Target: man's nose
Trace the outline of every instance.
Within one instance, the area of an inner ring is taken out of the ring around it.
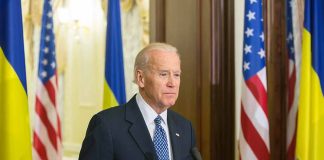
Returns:
[[[170,75],[172,76],[169,76],[167,84],[168,87],[174,87],[175,85],[175,81],[176,81],[174,76]]]

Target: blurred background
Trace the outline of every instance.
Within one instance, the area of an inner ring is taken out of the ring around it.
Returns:
[[[65,158],[77,159],[89,120],[93,115],[103,109],[105,61],[105,58],[108,0],[54,0],[52,5],[53,9],[53,22],[54,26],[58,81],[57,103],[61,117],[62,134],[64,153]],[[132,82],[133,78],[133,67],[135,58],[140,49],[149,43],[149,0],[124,0],[120,2],[120,9],[122,25],[122,37],[126,93],[127,100],[131,98],[137,91],[137,86]],[[44,0],[22,0],[24,35],[26,62],[29,108],[31,116],[31,122],[34,122],[35,98],[40,43],[42,20],[43,6]]]
[[[30,129],[33,145],[35,145],[35,133],[41,135],[45,129],[39,129],[38,123],[45,123],[37,108],[43,92],[39,90],[40,77],[45,76],[40,66],[48,63],[44,56],[47,52],[43,44],[49,38],[56,47],[50,46],[57,61],[52,65],[56,73],[53,83],[55,94],[55,110],[45,109],[52,124],[56,135],[57,145],[58,158],[48,158],[53,159],[76,160],[78,157],[90,118],[96,113],[106,108],[125,103],[137,92],[137,86],[132,82],[134,61],[137,54],[142,48],[151,42],[165,42],[177,47],[180,55],[182,72],[180,92],[177,104],[171,108],[191,121],[195,129],[198,147],[204,160],[223,159],[270,159],[274,160],[315,159],[324,158],[320,151],[320,144],[324,144],[324,139],[317,135],[324,134],[324,129],[319,127],[324,121],[324,109],[323,92],[320,92],[321,85],[314,87],[317,91],[310,90],[306,93],[322,93],[321,97],[309,103],[303,103],[306,107],[315,106],[316,110],[304,113],[303,108],[298,109],[298,104],[304,96],[300,96],[299,86],[304,82],[301,70],[302,54],[309,53],[301,50],[305,22],[321,22],[317,19],[304,20],[304,12],[311,12],[311,16],[323,13],[324,7],[320,0],[205,0],[38,0],[21,0],[23,32],[28,100]],[[44,36],[41,30],[50,30],[55,38]],[[308,132],[298,134],[303,136],[296,142],[297,130]],[[323,72],[318,72],[321,81],[316,81],[319,85],[323,80]],[[324,58],[320,57],[316,64],[324,63]],[[321,113],[314,119],[310,119],[314,113]],[[46,91],[50,95],[50,90],[45,85]],[[307,139],[311,134],[315,139]],[[297,115],[303,115],[297,120]],[[306,113],[308,118],[302,117]],[[47,132],[51,130],[45,127]],[[4,147],[0,146],[0,152]],[[50,116],[52,110],[54,115]]]

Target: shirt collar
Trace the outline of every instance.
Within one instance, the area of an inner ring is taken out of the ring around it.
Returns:
[[[147,104],[145,100],[143,98],[139,92],[136,96],[136,100],[140,110],[143,116],[145,123],[148,124],[154,123],[154,120],[158,115],[149,104]],[[160,114],[160,115],[162,119],[163,123],[167,125],[167,109]]]

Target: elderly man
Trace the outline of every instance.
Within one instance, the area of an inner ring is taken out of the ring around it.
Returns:
[[[134,73],[134,82],[139,86],[139,93],[134,96],[130,101],[123,105],[102,111],[95,115],[90,121],[80,154],[80,159],[92,159],[97,160],[101,159],[112,160],[114,159],[119,160],[173,160],[182,160],[193,159],[192,150],[195,146],[195,137],[192,125],[189,121],[173,111],[168,109],[174,105],[177,99],[179,91],[181,71],[180,64],[180,58],[175,47],[168,44],[160,43],[152,43],[140,51],[135,60]]]

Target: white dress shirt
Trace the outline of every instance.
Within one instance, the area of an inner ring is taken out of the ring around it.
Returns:
[[[155,126],[154,120],[158,115],[149,104],[146,103],[142,96],[141,96],[139,92],[136,96],[136,100],[140,110],[145,122],[150,134],[152,141],[153,141]],[[159,115],[162,117],[161,127],[162,126],[166,133],[168,145],[168,148],[170,160],[173,160],[171,143],[169,134],[169,130],[167,120],[167,110],[166,110]]]

